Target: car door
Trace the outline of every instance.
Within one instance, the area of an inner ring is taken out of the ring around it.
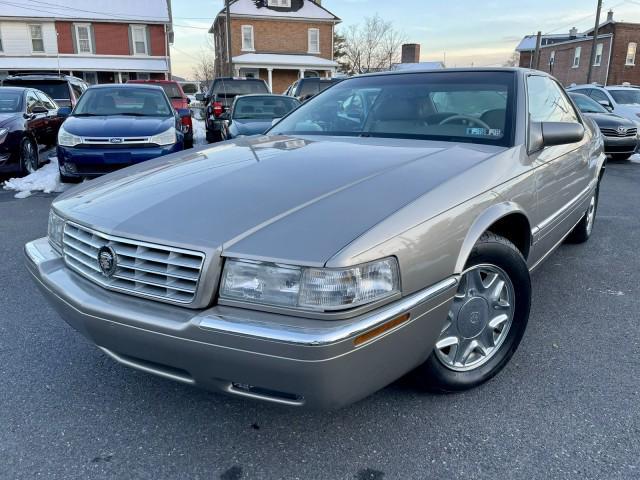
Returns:
[[[539,151],[531,153],[530,159],[534,168],[537,194],[534,233],[534,240],[537,244],[537,252],[543,254],[555,246],[570,230],[581,216],[581,212],[577,212],[583,197],[589,193],[590,174],[589,169],[589,159],[592,134],[589,128],[585,125],[585,136],[579,143],[546,147]],[[550,77],[532,74],[527,78],[527,91],[529,115],[529,129],[534,128],[536,122],[574,122],[583,123],[581,116],[577,112],[561,87]]]
[[[47,114],[34,112],[35,107],[40,107],[45,108],[34,90],[28,90],[26,96],[27,129],[35,136],[38,145],[42,145],[46,144],[47,138]]]
[[[44,129],[45,143],[48,145],[52,145],[56,143],[56,139],[59,128],[63,120],[58,114],[58,106],[50,97],[43,92],[39,91],[35,91],[36,94],[41,103],[48,111],[46,115]]]

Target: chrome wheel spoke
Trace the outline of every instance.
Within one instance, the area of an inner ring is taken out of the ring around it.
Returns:
[[[474,269],[466,274],[468,287],[467,290],[467,295],[472,296],[484,291],[485,289],[480,269]]]

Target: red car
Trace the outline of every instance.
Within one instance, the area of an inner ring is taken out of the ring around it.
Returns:
[[[181,117],[182,121],[184,136],[184,142],[185,148],[193,148],[193,128],[191,112],[189,108],[190,101],[182,89],[181,85],[178,82],[169,80],[130,80],[126,83],[150,84],[162,87],[170,100],[173,106]]]

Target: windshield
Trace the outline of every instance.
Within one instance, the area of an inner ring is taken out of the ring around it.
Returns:
[[[22,93],[15,91],[3,91],[0,88],[0,113],[13,113],[21,111],[21,103]]]
[[[426,73],[363,77],[346,80],[318,95],[302,106],[270,130],[270,134],[298,134],[364,136],[429,139],[500,145],[511,145],[515,74],[511,72],[436,72]]]
[[[263,81],[239,80],[219,80],[214,82],[212,94],[216,95],[224,96],[225,94],[231,96],[243,95],[257,93],[269,93]]]
[[[299,103],[296,99],[292,98],[272,97],[264,96],[266,97],[239,97],[233,109],[233,119],[256,119],[271,120],[275,118],[281,118],[297,107]]]
[[[182,99],[183,95],[177,85],[173,84],[159,84],[163,89],[168,97],[171,99]]]
[[[80,99],[73,113],[74,116],[108,116],[121,115],[167,117],[172,115],[172,111],[163,91],[159,89],[128,87],[119,87],[115,88],[89,88]]]
[[[572,99],[583,113],[608,113],[608,111],[601,105],[594,100],[582,94],[569,94]]]
[[[13,85],[34,88],[43,91],[50,97],[56,100],[70,100],[70,94],[68,86],[66,82],[58,81],[42,81],[28,80],[5,80],[3,85]]]
[[[609,90],[609,92],[618,104],[629,105],[640,105],[640,89],[633,89],[629,88],[628,90]]]

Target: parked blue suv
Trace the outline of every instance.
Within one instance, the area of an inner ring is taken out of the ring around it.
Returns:
[[[154,158],[182,150],[184,146],[184,136],[181,121],[161,87],[149,85],[110,85],[91,86],[81,97],[73,111],[59,130],[57,151],[61,180],[65,182],[77,181],[83,178],[94,177]]]

